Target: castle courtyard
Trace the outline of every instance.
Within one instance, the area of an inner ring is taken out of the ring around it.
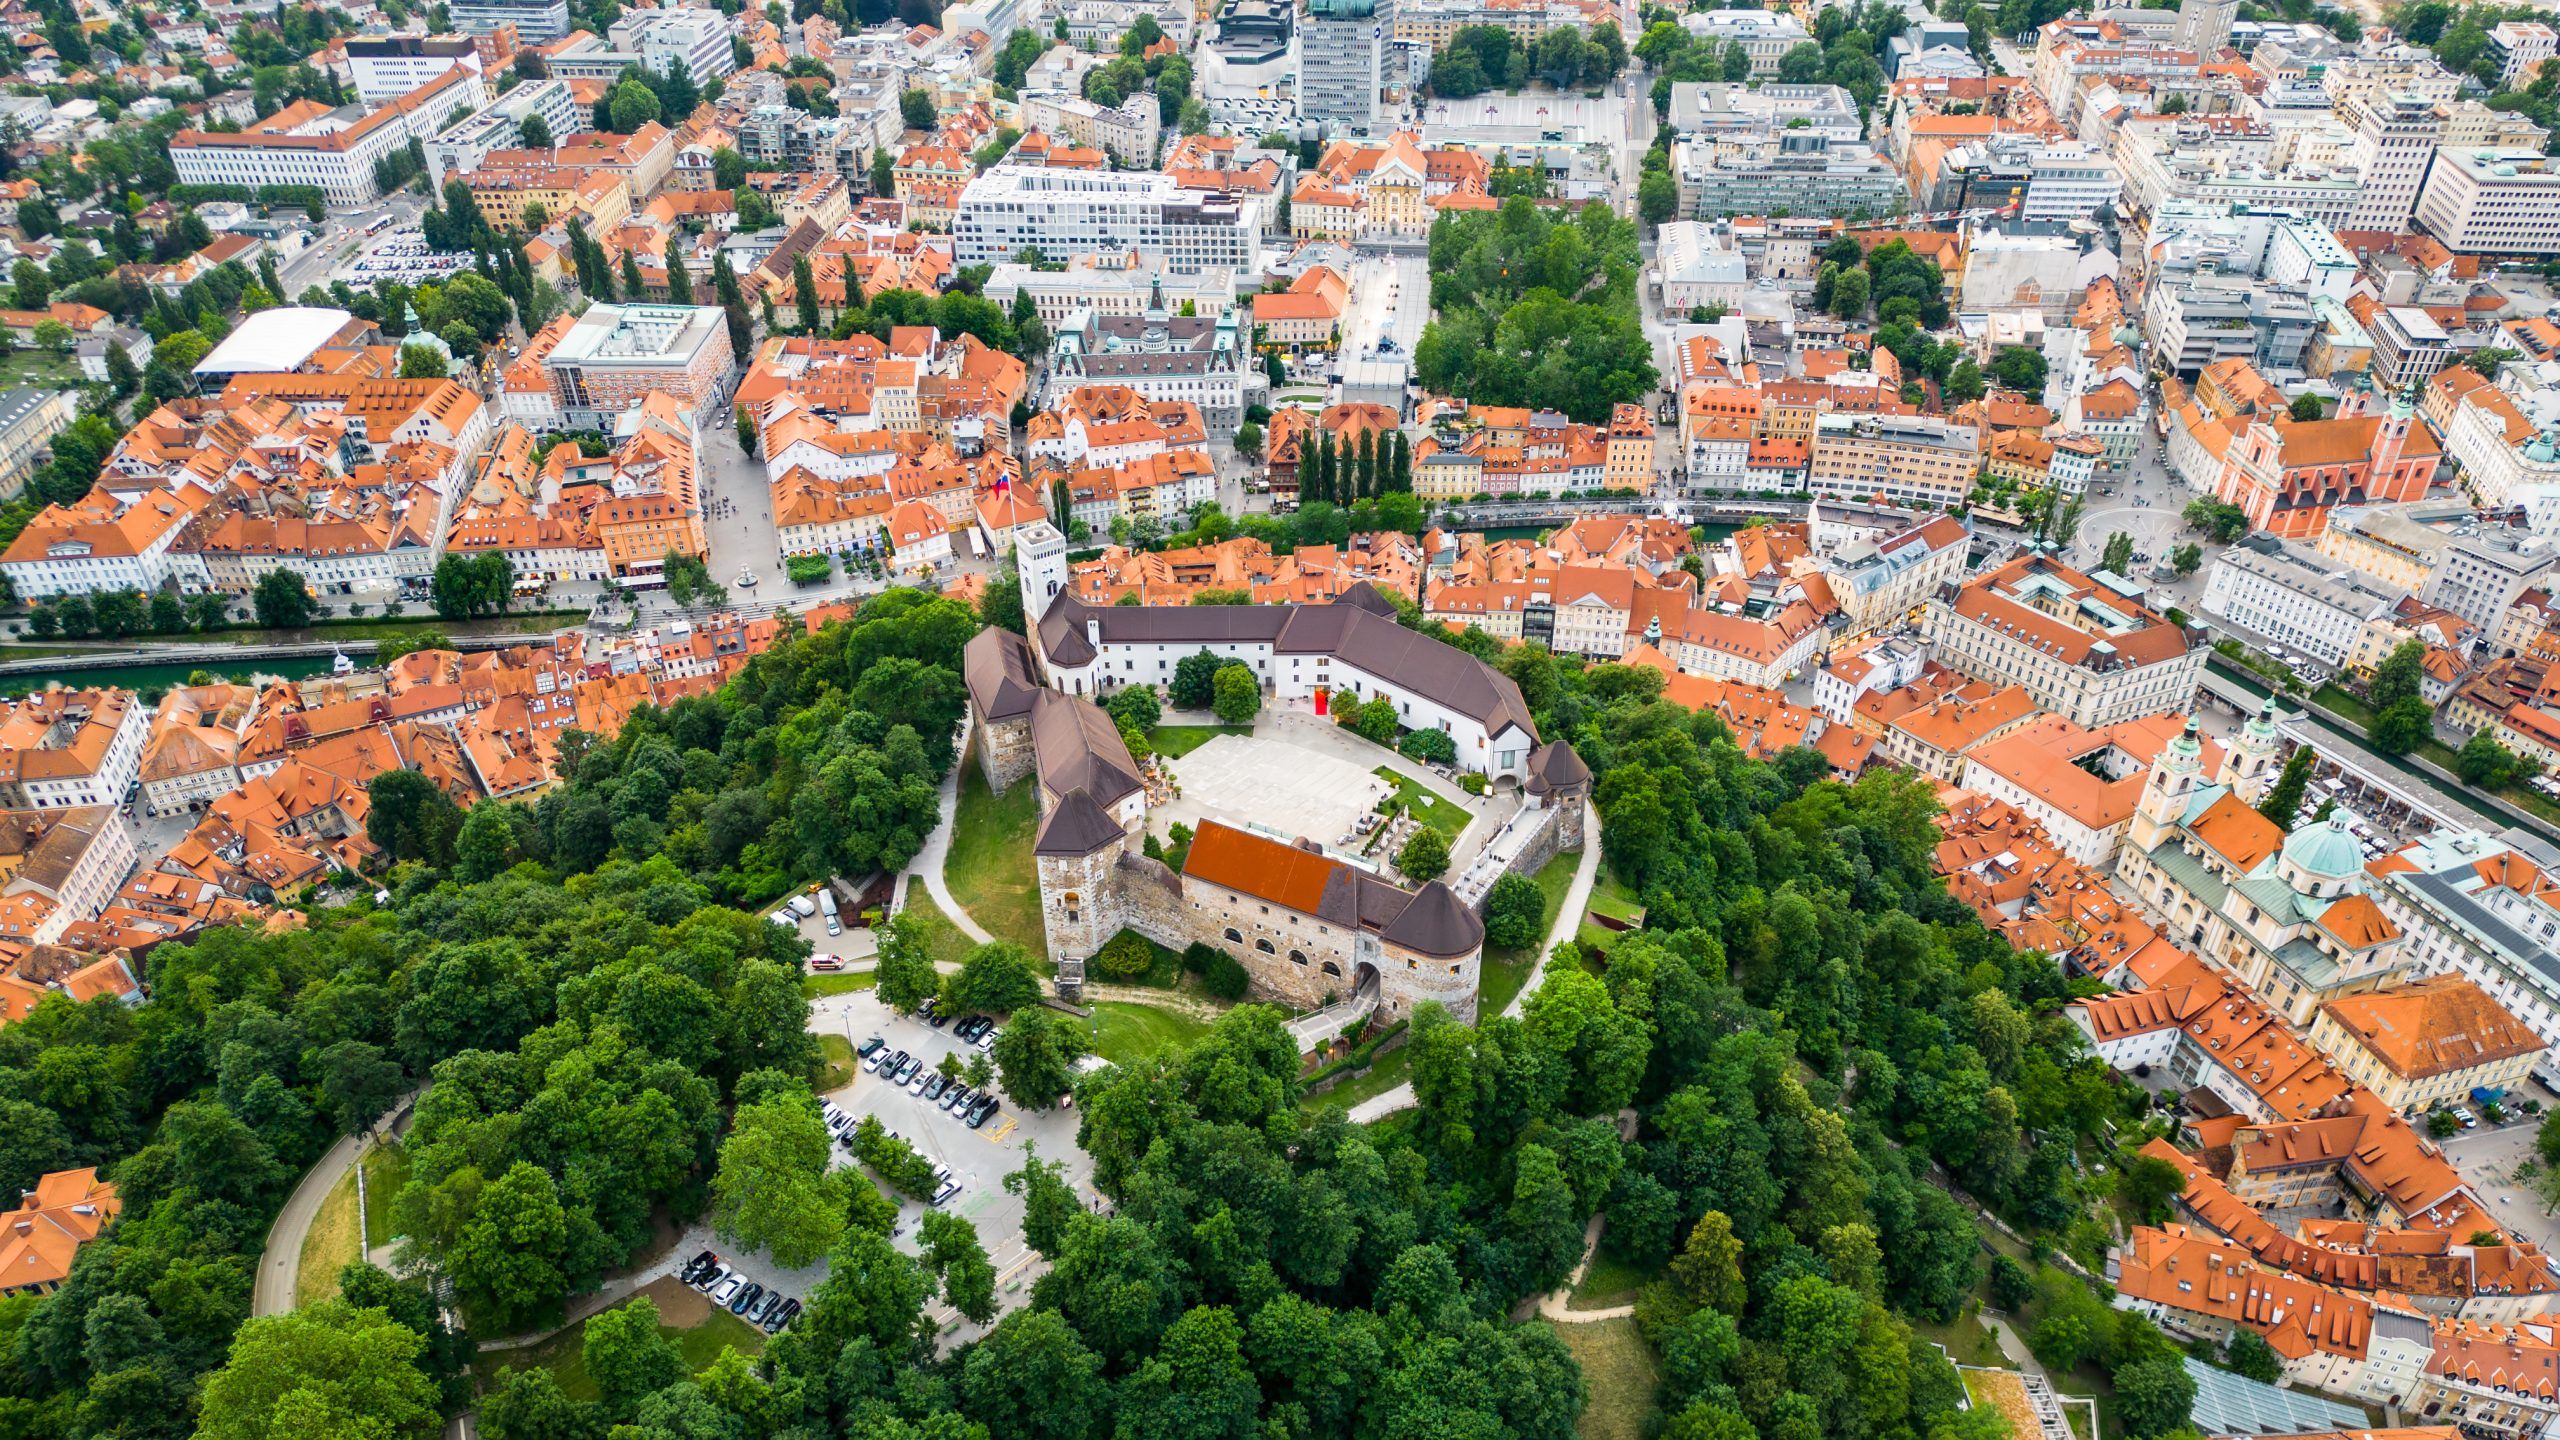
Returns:
[[[1149,829],[1162,838],[1176,821],[1196,830],[1204,818],[1256,828],[1281,839],[1312,838],[1344,856],[1357,856],[1366,837],[1355,828],[1395,788],[1375,771],[1388,765],[1470,816],[1463,833],[1451,836],[1454,876],[1518,802],[1514,795],[1491,799],[1468,796],[1454,781],[1294,707],[1266,710],[1251,735],[1221,735],[1166,764],[1183,792],[1150,808]],[[1382,866],[1389,856],[1370,857]]]

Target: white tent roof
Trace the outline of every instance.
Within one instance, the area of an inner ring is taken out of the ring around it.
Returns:
[[[288,307],[263,311],[248,317],[193,369],[195,374],[284,373],[297,369],[353,318],[349,311],[334,308]]]

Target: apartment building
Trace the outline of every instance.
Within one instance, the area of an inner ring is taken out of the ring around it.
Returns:
[[[492,153],[522,147],[525,121],[537,118],[552,137],[565,137],[578,131],[593,116],[576,105],[568,82],[554,77],[516,86],[480,110],[449,127],[425,145],[430,179],[440,189],[448,175],[476,172]]]
[[[2429,1109],[2462,1103],[2478,1091],[2498,1093],[2521,1087],[2548,1047],[2543,1040],[2468,978],[2448,973],[2324,1003],[2310,1031],[2311,1042],[2352,1078],[2395,1109],[2413,1116]]]
[[[1147,166],[1154,162],[1161,133],[1159,112],[1152,95],[1140,94],[1115,107],[1103,107],[1071,93],[1056,91],[1026,91],[1021,102],[1024,128],[1066,138],[1078,145],[1106,152],[1128,166]]]
[[[2405,935],[2405,955],[2421,975],[2461,975],[2531,1030],[2547,1046],[2560,1045],[2560,980],[2549,971],[2549,956],[2560,951],[2560,852],[2518,830],[2497,837],[2477,832],[2438,832],[2386,857],[2376,868],[2375,900]],[[2536,1067],[2546,1082],[2560,1079],[2547,1051]]]
[[[2118,845],[2135,813],[2147,767],[2179,732],[2182,721],[2173,715],[2154,715],[2093,731],[2059,716],[2044,715],[2004,736],[1973,747],[1964,756],[1955,780],[1963,789],[2013,805],[2040,823],[2060,850],[2078,863],[2103,870],[2112,867]]]
[[[465,34],[480,36],[491,35],[503,26],[513,27],[521,42],[530,45],[546,44],[567,37],[570,28],[567,0],[453,0],[447,11],[455,28]]]
[[[143,744],[150,730],[151,708],[132,692],[114,689],[56,689],[35,692],[0,707],[0,809],[40,809],[120,805],[137,780]]]
[[[2484,634],[2494,635],[2502,628],[2509,612],[2527,591],[2550,586],[2560,566],[2560,540],[2510,528],[2466,523],[2448,533],[2419,597],[2425,602],[2467,620]]]
[[[1980,452],[1977,427],[1918,416],[1869,415],[1830,413],[1816,417],[1809,469],[1809,488],[1819,497],[1859,500],[1872,498],[1902,506],[1952,510],[1971,492]]]
[[[12,1211],[0,1212],[0,1297],[51,1294],[67,1280],[80,1248],[96,1239],[121,1213],[123,1206],[113,1184],[99,1181],[95,1167],[53,1172],[40,1177]]]
[[[1971,532],[1963,518],[1942,515],[1900,532],[1877,538],[1861,537],[1826,554],[1820,568],[1847,623],[1841,639],[1853,638],[1910,618],[1940,586],[1952,582],[1963,572],[1970,552]]]
[[[2204,645],[2130,596],[2119,593],[2046,556],[2030,554],[1950,590],[1944,587],[1928,603],[1922,623],[1942,662],[1979,679],[2025,687],[2040,707],[2094,729],[2151,714],[2185,710],[2193,696],[2207,655]]]

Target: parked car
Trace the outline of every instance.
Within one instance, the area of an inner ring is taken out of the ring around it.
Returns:
[[[874,1035],[864,1040],[856,1051],[858,1055],[866,1058],[875,1054],[885,1047],[886,1043],[882,1036]]]
[[[976,1048],[982,1051],[991,1051],[996,1037],[1001,1032],[992,1026],[984,1032],[973,1042]]]
[[[902,1061],[896,1072],[892,1076],[893,1083],[906,1084],[922,1069],[920,1058],[912,1055],[907,1055]]]
[[[935,1071],[919,1066],[906,1086],[911,1094],[922,1096],[928,1081],[941,1078]]]
[[[688,1285],[717,1268],[719,1262],[714,1252],[706,1250],[689,1259],[679,1273],[679,1279]]]
[[[947,1205],[963,1188],[959,1183],[953,1181],[944,1184],[931,1200],[931,1205],[937,1208]]]
[[[750,1323],[761,1326],[765,1320],[779,1310],[783,1302],[783,1297],[777,1292],[770,1292],[752,1309],[746,1317]]]
[[[929,1073],[919,1093],[922,1098],[930,1102],[938,1100],[947,1087],[946,1078],[937,1072]]]
[[[986,1096],[981,1099],[966,1121],[967,1127],[973,1130],[983,1128],[1000,1110],[1000,1103],[994,1096]]]
[[[740,1277],[730,1275],[709,1292],[710,1300],[716,1305],[726,1308],[745,1290],[746,1282]]]
[[[946,1093],[940,1102],[940,1107],[947,1112],[966,1113],[960,1109],[964,1101],[974,1105],[975,1092],[955,1083]]]
[[[724,1263],[715,1263],[709,1270],[702,1273],[693,1283],[693,1288],[710,1295],[729,1279],[733,1278],[734,1272]]]
[[[732,1300],[728,1308],[733,1315],[742,1315],[758,1301],[765,1292],[762,1285],[750,1282],[741,1294]]]
[[[817,914],[817,903],[809,893],[793,896],[787,903],[788,908],[796,915],[803,919],[809,918]]]
[[[840,971],[844,968],[843,962],[839,957],[829,954],[812,955],[807,967],[813,972],[828,973]]]
[[[802,1309],[801,1303],[795,1299],[785,1301],[776,1313],[765,1322],[764,1327],[768,1334],[777,1333],[788,1326],[798,1315]]]

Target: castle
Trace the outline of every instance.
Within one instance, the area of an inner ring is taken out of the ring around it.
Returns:
[[[1090,608],[1065,593],[1064,542],[1044,523],[1016,538],[1031,637],[989,627],[968,643],[963,668],[976,728],[972,747],[991,790],[1036,783],[1040,818],[1034,848],[1046,937],[1062,995],[1081,987],[1084,962],[1123,928],[1177,950],[1199,942],[1236,957],[1258,993],[1309,1010],[1363,996],[1391,1015],[1429,999],[1472,1021],[1484,933],[1477,911],[1439,879],[1408,890],[1301,839],[1292,843],[1212,820],[1200,825],[1178,872],[1143,852],[1148,800],[1141,771],[1111,719],[1091,698],[1123,684],[1168,682],[1178,661],[1204,648],[1248,667],[1280,698],[1390,699],[1408,727],[1436,724],[1456,740],[1462,764],[1521,786],[1538,832],[1511,862],[1517,869],[1581,844],[1590,772],[1564,743],[1540,746],[1524,701],[1510,679],[1459,650],[1396,624],[1392,603],[1364,584],[1324,606]]]

